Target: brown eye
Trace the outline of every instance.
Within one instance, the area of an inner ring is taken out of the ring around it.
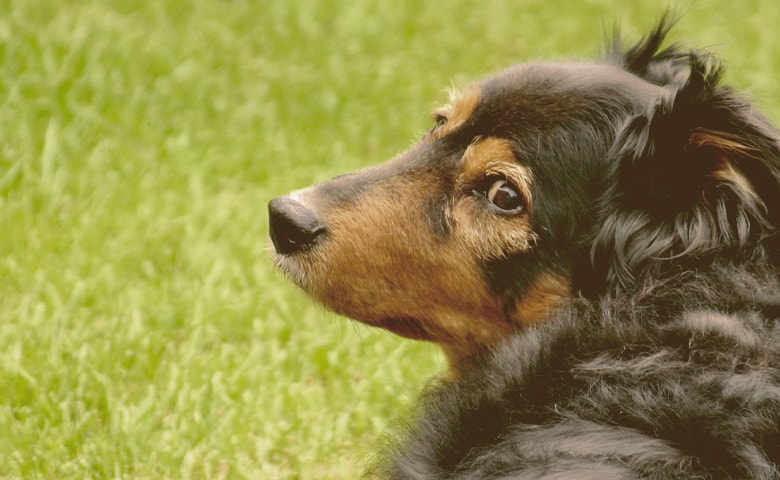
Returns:
[[[520,192],[512,185],[504,179],[500,179],[491,184],[486,193],[487,199],[494,205],[500,209],[507,212],[517,211],[521,210],[524,205],[524,199]]]
[[[435,127],[440,127],[444,125],[447,121],[447,119],[446,115],[440,113],[436,113],[433,115],[435,123]]]

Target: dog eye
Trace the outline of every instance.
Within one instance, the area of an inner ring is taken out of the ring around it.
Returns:
[[[433,119],[436,124],[427,131],[426,135],[430,135],[432,134],[442,127],[447,123],[448,119],[446,115],[442,113],[433,113]]]
[[[486,192],[485,195],[490,202],[501,210],[509,212],[514,211],[519,211],[524,205],[524,200],[522,195],[514,186],[504,179],[500,179],[492,183]]]

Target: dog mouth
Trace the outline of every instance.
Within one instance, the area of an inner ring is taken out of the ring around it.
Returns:
[[[434,337],[423,327],[423,323],[418,320],[410,318],[397,317],[382,319],[372,325],[389,331],[397,335],[414,340],[430,340]]]
[[[303,266],[306,262],[300,262],[293,255],[281,253],[277,250],[271,254],[273,262],[276,268],[281,272],[297,286],[306,291],[306,282],[307,274]]]
[[[311,283],[311,272],[306,268],[310,263],[300,255],[306,256],[307,251],[300,254],[284,254],[277,251],[273,256],[273,260],[277,269],[283,273],[289,280],[315,301],[319,303],[324,303],[326,307],[340,314],[345,315],[371,327],[377,327],[408,339],[426,341],[434,341],[435,335],[423,326],[425,322],[409,317],[391,317],[376,319],[355,315],[350,311],[345,311],[337,305],[333,305],[316,292]]]

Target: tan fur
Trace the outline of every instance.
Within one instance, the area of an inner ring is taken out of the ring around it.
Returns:
[[[739,138],[735,135],[703,128],[699,128],[692,132],[689,138],[689,144],[697,149],[708,148],[712,148],[725,153],[731,153],[743,155],[753,150],[750,146],[745,145],[739,142]]]
[[[513,183],[520,190],[526,201],[526,212],[520,215],[503,217],[487,216],[478,211],[477,199],[467,196],[455,205],[453,216],[458,221],[455,235],[463,245],[464,249],[484,259],[494,259],[529,250],[536,241],[528,214],[532,206],[531,175],[528,169],[518,163],[508,140],[489,137],[482,139],[478,139],[467,148],[463,158],[463,172],[456,181],[460,190],[468,191],[480,181],[493,176],[504,177]]]
[[[475,85],[460,91],[454,90],[450,91],[450,103],[434,112],[435,116],[443,118],[443,122],[434,129],[429,136],[427,140],[435,140],[445,136],[464,124],[476,109],[481,101],[481,91],[479,87]]]
[[[478,258],[455,239],[440,240],[434,237],[421,212],[422,195],[433,181],[420,174],[374,185],[365,197],[371,201],[360,202],[328,212],[325,218],[331,233],[328,240],[309,264],[317,270],[308,273],[306,289],[329,308],[370,325],[379,326],[405,336],[437,342],[448,347],[452,351],[473,353],[512,332],[512,326],[505,320],[500,299],[489,289],[477,264]]]
[[[530,289],[517,300],[515,306],[515,315],[516,321],[523,326],[527,326],[543,322],[553,310],[561,306],[572,294],[570,282],[567,278],[549,273],[543,273],[536,280]]]
[[[737,136],[706,129],[700,128],[691,133],[688,144],[698,149],[711,149],[715,151],[715,156],[719,161],[713,168],[709,175],[713,179],[725,182],[730,182],[748,194],[760,205],[764,204],[751,182],[747,177],[734,163],[731,158],[739,156],[749,155],[755,149],[740,142]]]

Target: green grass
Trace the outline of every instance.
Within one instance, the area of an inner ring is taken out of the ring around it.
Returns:
[[[163,0],[156,1],[0,0],[0,478],[203,478],[356,478],[383,432],[394,424],[428,377],[444,369],[444,361],[434,348],[355,325],[315,307],[273,270],[268,254],[266,202],[276,195],[388,157],[405,148],[430,123],[427,111],[447,98],[442,87],[465,84],[519,60],[592,56],[599,51],[601,33],[620,19],[628,36],[640,35],[658,15],[662,2],[465,0],[447,2],[323,0],[319,1]],[[776,29],[780,22],[780,9],[774,1],[692,0],[674,37],[712,46],[728,60],[730,81],[750,90],[767,112],[780,119],[777,79],[780,69]]]

